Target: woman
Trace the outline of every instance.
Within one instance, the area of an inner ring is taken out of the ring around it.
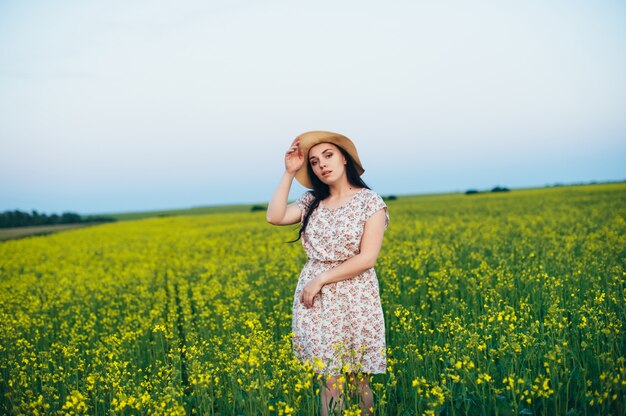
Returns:
[[[378,194],[367,187],[360,177],[364,171],[353,142],[343,135],[324,131],[313,131],[297,136],[285,156],[285,173],[268,206],[267,221],[275,226],[301,223],[299,237],[309,258],[300,275],[294,297],[292,326],[293,332],[293,350],[299,360],[314,365],[316,373],[325,375],[325,384],[321,390],[322,415],[327,415],[330,400],[341,409],[343,402],[342,386],[338,379],[345,372],[352,386],[357,383],[363,414],[373,414],[373,398],[369,383],[370,374],[386,373],[385,323],[379,295],[379,286],[374,267],[389,220],[385,202]],[[294,177],[304,186],[310,189],[293,203],[287,205],[288,194]]]

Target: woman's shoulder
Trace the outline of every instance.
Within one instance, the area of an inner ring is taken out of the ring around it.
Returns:
[[[368,209],[371,207],[375,207],[378,208],[387,206],[383,197],[374,190],[367,188],[365,188],[360,191],[361,201],[363,205]]]
[[[310,191],[306,191],[299,196],[296,201],[297,204],[301,206],[308,206],[315,198],[313,191],[308,190]]]
[[[364,218],[365,222],[370,217],[376,212],[382,209],[385,209],[385,230],[389,223],[389,215],[387,211],[387,205],[383,198],[375,191],[366,188],[361,192],[363,196],[363,200]]]
[[[368,200],[382,198],[377,192],[371,189],[367,188],[363,188],[360,192],[363,198]]]

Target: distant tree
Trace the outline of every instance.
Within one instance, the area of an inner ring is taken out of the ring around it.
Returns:
[[[31,219],[32,225],[34,225],[45,224],[46,220],[47,220],[45,215],[40,215],[36,210],[32,210],[32,221]]]
[[[496,186],[490,191],[493,192],[506,192],[511,191],[508,188],[504,187]]]
[[[383,196],[383,200],[395,200],[398,198],[394,195],[390,195],[386,197]]]
[[[265,211],[267,210],[267,206],[265,205],[254,205],[251,207],[251,211],[253,212],[258,211]]]
[[[70,212],[65,212],[61,215],[55,214],[48,215],[32,210],[30,214],[28,212],[24,212],[17,210],[1,212],[0,215],[0,228],[16,227],[42,225],[65,224],[87,222],[106,222],[115,221],[115,218],[105,217],[95,217],[83,218],[78,214]]]
[[[60,218],[61,223],[74,223],[81,222],[81,219],[80,215],[74,213],[68,212],[64,212],[61,216],[61,220]]]
[[[470,189],[465,192],[466,195],[476,194],[480,192],[479,191],[475,189]]]

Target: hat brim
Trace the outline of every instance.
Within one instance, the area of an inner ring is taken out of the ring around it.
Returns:
[[[364,171],[355,146],[353,142],[345,136],[337,133],[326,131],[309,131],[298,136],[300,140],[299,146],[304,156],[304,162],[295,175],[296,180],[306,188],[313,189],[313,185],[308,173],[307,166],[308,162],[308,154],[310,149],[317,144],[322,143],[332,143],[344,149],[351,156],[355,163],[355,167],[360,177]]]

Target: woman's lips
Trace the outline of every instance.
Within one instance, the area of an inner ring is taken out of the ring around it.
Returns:
[[[322,174],[323,176],[324,177],[328,176],[331,172],[332,174],[332,171],[328,171],[328,172]]]

